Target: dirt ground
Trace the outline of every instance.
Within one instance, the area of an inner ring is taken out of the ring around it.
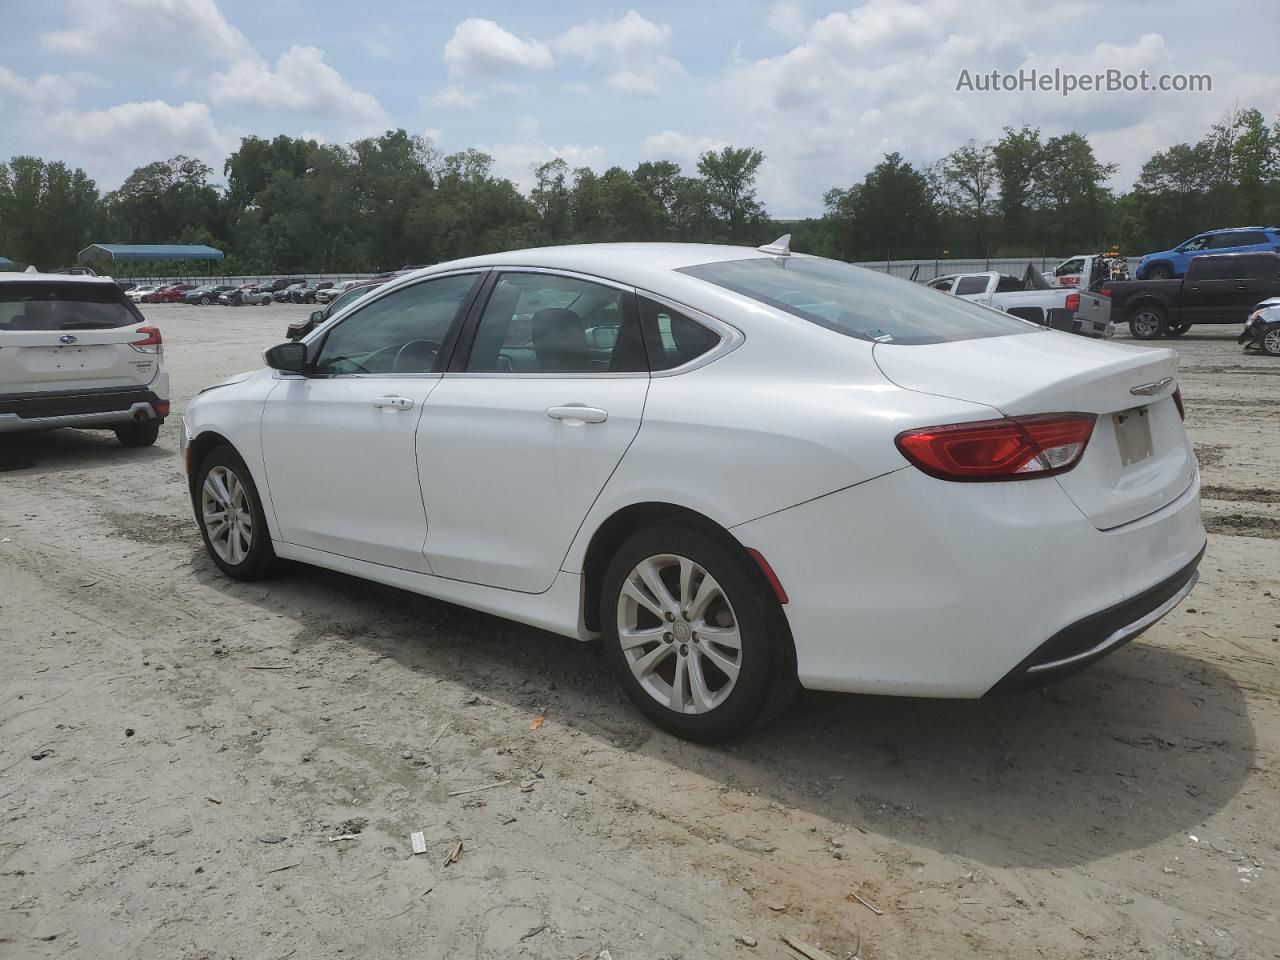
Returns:
[[[695,747],[652,730],[619,694],[592,648],[414,595],[303,566],[278,581],[248,585],[225,580],[205,557],[186,499],[177,454],[178,414],[196,389],[254,365],[303,308],[148,308],[165,335],[175,410],[154,450],[122,450],[108,434],[72,431],[0,439],[0,956],[209,960],[311,958],[652,958],[792,957],[778,937],[792,935],[838,958],[1280,958],[1280,781],[1280,543],[1280,360],[1241,356],[1235,328],[1197,328],[1179,341],[1189,426],[1201,460],[1210,544],[1195,594],[1142,639],[1056,688],[984,702],[948,702],[806,694],[775,725],[724,748]],[[427,854],[411,854],[412,831],[425,834]]]

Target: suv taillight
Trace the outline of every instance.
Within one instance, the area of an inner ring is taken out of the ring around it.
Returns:
[[[1065,300],[1065,308],[1074,313],[1079,310],[1080,302],[1080,297],[1079,293],[1069,293]]]
[[[152,354],[160,354],[163,350],[161,333],[158,328],[149,326],[139,327],[135,332],[141,334],[146,334],[145,338],[131,342],[130,346],[140,352]]]
[[[1056,475],[1072,469],[1082,457],[1096,421],[1096,415],[1085,413],[1063,413],[962,423],[909,430],[898,435],[895,442],[900,452],[920,470],[937,478],[950,481],[996,481],[1029,479]]]

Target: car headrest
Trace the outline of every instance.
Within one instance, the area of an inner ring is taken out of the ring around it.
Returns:
[[[557,307],[539,310],[531,317],[531,330],[532,342],[539,365],[543,370],[566,372],[585,372],[589,370],[590,352],[582,320],[571,310]]]

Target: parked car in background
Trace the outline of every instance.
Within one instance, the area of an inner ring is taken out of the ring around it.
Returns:
[[[0,274],[0,432],[72,427],[113,430],[122,445],[136,447],[153,444],[170,407],[168,376],[164,368],[161,331],[147,323],[138,309],[110,279],[91,275],[35,274]]]
[[[1258,304],[1246,320],[1245,327],[1237,341],[1244,345],[1246,350],[1257,349],[1271,356],[1280,357],[1280,297],[1269,299]]]
[[[602,244],[504,252],[442,264],[386,284],[304,338],[265,351],[266,366],[199,392],[186,407],[181,441],[193,513],[212,562],[229,578],[260,580],[281,560],[303,561],[524,622],[577,639],[598,641],[622,688],[655,724],[691,740],[723,740],[779,713],[798,688],[968,699],[1045,683],[1090,665],[1149,628],[1192,591],[1205,545],[1196,461],[1182,421],[1175,351],[1062,337],[998,311],[847,263],[791,254],[785,237],[760,249],[698,244]]]
[[[1190,264],[1201,255],[1246,252],[1280,252],[1280,228],[1254,226],[1212,230],[1192,237],[1171,250],[1147,254],[1142,257],[1135,272],[1136,278],[1142,280],[1166,280],[1185,276]]]
[[[315,293],[315,303],[324,304],[336,299],[349,290],[361,285],[367,281],[361,280],[349,280],[347,281],[335,281],[331,287],[318,289]]]
[[[188,291],[182,299],[185,304],[192,305],[207,305],[216,303],[220,294],[236,289],[233,285],[221,284],[219,285],[205,285]]]
[[[260,289],[254,284],[248,284],[222,293],[218,296],[218,302],[223,305],[235,306],[252,305],[270,305],[272,301],[271,293]]]
[[[155,284],[136,285],[129,289],[126,294],[129,300],[134,303],[146,302],[144,298],[149,295],[160,289],[160,285]]]
[[[326,321],[344,310],[353,303],[384,284],[386,280],[365,280],[358,283],[329,303],[324,309],[313,311],[307,319],[293,322],[286,328],[286,337],[290,340],[298,340]]]
[[[142,298],[142,302],[149,303],[180,303],[187,293],[196,288],[196,283],[177,283],[161,287]]]
[[[258,288],[272,294],[284,289],[291,285],[303,282],[300,277],[289,277],[261,281],[257,284]]]
[[[1022,279],[994,272],[986,272],[942,276],[931,281],[926,285],[933,289],[992,307],[1042,326],[1091,337],[1108,337],[1114,332],[1110,321],[1111,305],[1104,296],[1070,288],[1051,287],[1041,274],[1030,266]]]
[[[295,303],[316,303],[316,293],[322,289],[328,289],[334,287],[334,281],[313,281],[291,288],[290,295],[291,301]]]
[[[1106,283],[1101,291],[1111,299],[1113,315],[1128,321],[1131,333],[1136,339],[1153,339],[1165,336],[1180,336],[1197,323],[1219,324],[1244,322],[1259,302],[1280,294],[1280,254],[1273,252],[1204,255],[1192,260],[1183,279],[1118,281]]]
[[[274,302],[290,302],[292,299],[292,292],[306,285],[303,281],[296,281],[283,287],[276,289],[272,294]]]

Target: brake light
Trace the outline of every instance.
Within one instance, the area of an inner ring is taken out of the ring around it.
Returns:
[[[158,401],[152,405],[155,413],[158,417],[167,417],[170,412],[170,401]]]
[[[1185,421],[1185,410],[1183,400],[1179,386],[1175,388],[1173,395],[1173,399],[1181,419]]]
[[[163,350],[161,333],[157,327],[145,326],[137,329],[135,333],[144,334],[146,338],[130,342],[130,346],[140,352],[152,354],[161,354]]]
[[[1096,415],[1085,413],[1061,413],[944,425],[906,431],[898,435],[895,442],[900,452],[921,471],[940,479],[954,481],[996,481],[1030,479],[1060,474],[1073,468],[1082,457],[1096,421]]]
[[[1080,302],[1080,297],[1079,293],[1071,293],[1067,295],[1065,302],[1066,309],[1074,313],[1079,310]]]
[[[1109,299],[1111,296],[1111,288],[1108,286],[1104,286],[1099,290],[1100,295]]]

